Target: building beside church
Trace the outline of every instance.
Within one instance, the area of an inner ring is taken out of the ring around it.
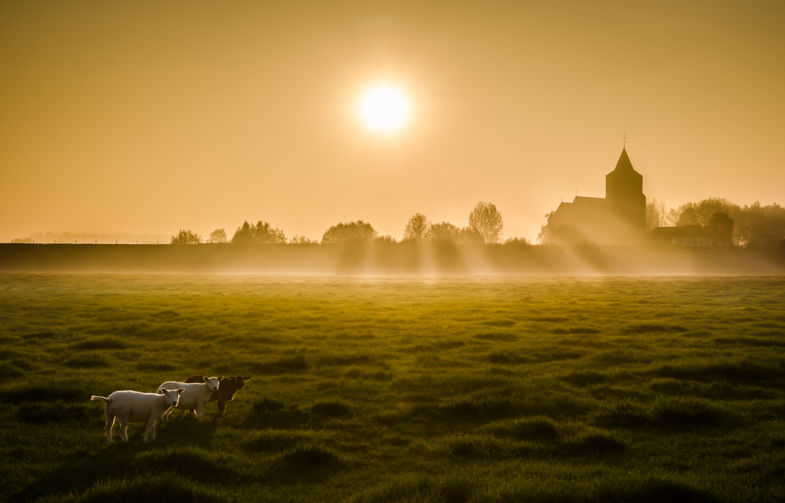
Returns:
[[[558,208],[548,216],[548,222],[543,228],[541,236],[545,243],[572,243],[589,242],[597,244],[615,245],[634,244],[639,243],[644,236],[646,228],[646,198],[642,191],[642,175],[634,170],[625,148],[622,152],[614,170],[606,175],[606,193],[604,198],[576,196],[572,202],[562,202]]]

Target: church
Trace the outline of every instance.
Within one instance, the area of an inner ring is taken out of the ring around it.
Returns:
[[[638,244],[644,236],[646,228],[646,198],[642,190],[642,176],[634,168],[624,147],[614,170],[606,175],[606,193],[604,198],[576,196],[572,202],[562,202],[558,208],[548,216],[548,223],[543,227],[542,238],[545,243],[577,243],[586,242],[608,245]]]

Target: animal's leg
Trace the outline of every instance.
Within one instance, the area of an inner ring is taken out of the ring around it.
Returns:
[[[114,425],[116,418],[110,414],[107,409],[106,414],[106,420],[105,429],[107,437],[107,442],[111,444],[111,439],[112,429]]]
[[[201,420],[203,416],[203,409],[201,404],[197,404],[196,409],[196,414],[198,419]]]
[[[145,425],[145,431],[143,439],[144,442],[148,442],[152,438],[154,438],[154,432],[155,420],[149,417]]]
[[[219,412],[219,416],[222,417],[224,416],[224,413],[226,402],[223,401],[219,401],[218,404]]]
[[[120,418],[121,433],[123,440],[123,441],[128,442],[127,430],[128,422],[128,418]]]

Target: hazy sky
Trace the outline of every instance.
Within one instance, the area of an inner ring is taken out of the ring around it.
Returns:
[[[646,1],[376,2],[150,1],[106,2],[10,0],[0,3],[0,242],[42,231],[171,235],[186,227],[205,235],[222,226],[230,236],[242,220],[266,220],[291,235],[319,238],[332,223],[360,219],[369,220],[380,233],[400,237],[408,218],[419,210],[432,220],[464,225],[476,201],[493,201],[504,215],[505,235],[535,239],[546,213],[575,195],[604,196],[604,175],[614,167],[626,131],[630,158],[644,178],[644,193],[671,206],[716,195],[740,203],[785,201],[785,1]],[[357,118],[356,107],[363,90],[379,80],[397,83],[410,97],[413,114],[409,126],[396,135],[369,133]]]

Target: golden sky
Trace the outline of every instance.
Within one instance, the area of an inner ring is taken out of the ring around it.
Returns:
[[[416,212],[464,226],[476,201],[493,201],[504,216],[504,236],[535,238],[547,212],[575,195],[604,196],[604,175],[614,167],[626,132],[630,159],[644,178],[644,193],[671,206],[715,195],[740,203],[785,201],[785,1],[572,1],[448,2],[148,1],[111,2],[17,0],[0,4],[0,242],[44,231],[168,236],[185,227],[205,235],[221,226],[230,235],[243,220],[265,220],[293,235],[317,238],[333,223],[358,219],[369,220],[380,233],[400,237],[408,218]],[[380,135],[367,131],[356,115],[357,102],[365,89],[379,80],[397,83],[409,96],[413,113],[409,125],[397,134]]]

